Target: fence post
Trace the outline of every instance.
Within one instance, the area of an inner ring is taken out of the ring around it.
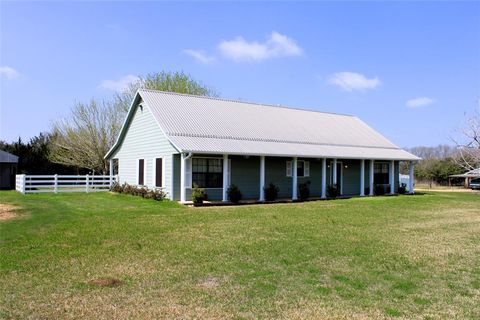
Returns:
[[[54,193],[58,193],[58,176],[56,173],[54,176]]]
[[[88,194],[89,190],[89,174],[86,174],[86,191]]]
[[[21,191],[21,193],[24,194],[26,193],[26,176],[24,173],[22,176]]]

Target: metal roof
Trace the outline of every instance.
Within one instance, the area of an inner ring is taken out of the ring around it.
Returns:
[[[0,163],[18,163],[18,156],[16,156],[12,154],[2,150],[0,150]]]
[[[473,178],[480,177],[480,168],[476,168],[478,169],[474,169],[462,174],[451,175],[448,177],[471,177]]]
[[[322,112],[317,111],[206,97],[142,89],[137,94],[150,109],[160,127],[175,147],[181,152],[284,156],[313,157],[330,157],[364,159],[407,160],[419,160],[419,158],[399,148],[355,116]]]

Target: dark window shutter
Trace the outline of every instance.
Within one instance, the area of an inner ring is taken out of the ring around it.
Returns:
[[[138,177],[138,184],[140,185],[144,185],[144,159],[139,159]]]
[[[158,158],[156,159],[155,170],[155,186],[158,187],[163,187],[162,183],[163,165],[163,160],[162,158]]]

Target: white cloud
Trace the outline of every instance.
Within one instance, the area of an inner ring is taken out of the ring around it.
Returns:
[[[19,77],[19,72],[13,68],[12,68],[8,66],[0,66],[0,76],[3,76],[7,78],[8,79],[15,79]]]
[[[340,72],[331,75],[328,80],[328,83],[339,87],[346,91],[365,91],[370,89],[374,89],[381,85],[381,81],[376,77],[372,78],[368,78],[362,74],[351,72]]]
[[[134,82],[139,80],[139,77],[132,75],[126,75],[126,76],[119,78],[121,79],[113,80],[103,80],[99,87],[105,89],[119,92],[123,92],[128,86],[130,84]]]
[[[209,64],[215,61],[215,57],[214,56],[210,56],[208,55],[202,50],[200,50],[186,49],[182,51],[183,53],[188,55],[195,59],[198,62],[204,64]]]
[[[243,37],[236,37],[235,39],[223,41],[217,46],[223,56],[227,58],[238,62],[241,61],[254,61],[256,62],[275,57],[288,56],[300,56],[304,51],[296,44],[294,40],[277,32],[272,32],[266,41],[262,43],[256,42],[255,41],[251,42],[246,41]]]
[[[406,106],[413,108],[420,107],[432,104],[436,101],[435,100],[431,98],[427,97],[421,97],[417,98],[411,99],[406,102]]]

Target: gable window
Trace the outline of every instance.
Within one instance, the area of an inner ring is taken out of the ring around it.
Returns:
[[[388,184],[389,182],[389,164],[387,163],[374,163],[374,183],[377,184]]]
[[[192,184],[198,186],[202,188],[221,188],[223,184],[223,172],[222,159],[216,158],[192,158]]]
[[[309,165],[310,163],[309,161],[299,160],[297,160],[297,177],[309,177],[310,169]],[[288,177],[292,177],[292,166],[293,162],[291,161],[287,161],[286,164],[286,176]]]
[[[158,187],[163,187],[163,158],[156,158],[155,161],[155,186]]]
[[[144,159],[139,159],[138,162],[138,185],[144,185],[144,171],[145,173],[144,166]]]

